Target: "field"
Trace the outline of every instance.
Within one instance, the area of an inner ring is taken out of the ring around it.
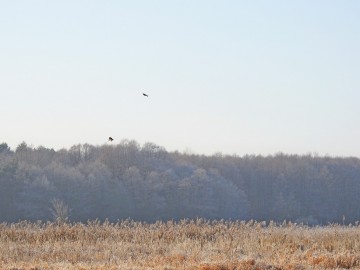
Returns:
[[[277,224],[251,221],[247,222],[207,221],[200,219],[175,222],[158,222],[154,224],[135,222],[128,220],[113,224],[108,222],[102,223],[96,221],[85,224],[79,223],[67,224],[22,222],[14,224],[0,224],[0,269],[30,269],[34,270],[47,269],[118,269],[129,270],[156,269],[165,270],[182,269],[186,270],[285,269],[360,269],[360,225],[347,226],[335,225],[312,228],[289,223]]]

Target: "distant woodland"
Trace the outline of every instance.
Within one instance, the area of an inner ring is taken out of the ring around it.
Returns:
[[[360,160],[356,158],[336,158],[307,155],[302,156],[279,154],[272,156],[262,156],[248,155],[243,157],[218,154],[209,156],[167,151],[162,147],[151,143],[140,145],[135,141],[124,140],[120,143],[97,146],[84,144],[57,151],[43,147],[33,148],[22,142],[16,149],[10,149],[6,143],[0,144],[0,222],[13,222],[21,220],[52,220],[56,218],[67,218],[71,221],[84,221],[97,219],[115,221],[129,218],[135,220],[152,222],[156,220],[175,220],[200,217],[208,219],[246,219],[302,222],[311,225],[333,223],[349,223],[360,220]]]

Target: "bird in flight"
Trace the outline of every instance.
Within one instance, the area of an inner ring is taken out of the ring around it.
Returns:
[[[148,97],[150,97],[145,93],[143,93],[143,96]]]
[[[112,142],[114,140],[111,136],[110,138],[109,136],[108,141]]]

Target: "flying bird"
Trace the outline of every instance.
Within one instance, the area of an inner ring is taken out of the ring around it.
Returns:
[[[143,96],[148,97],[150,97],[145,93],[143,93]]]
[[[108,141],[112,142],[114,140],[111,136],[110,138],[109,136]]]

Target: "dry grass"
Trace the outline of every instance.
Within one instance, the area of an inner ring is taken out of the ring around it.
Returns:
[[[236,270],[289,269],[293,270],[310,269],[360,269],[360,226],[345,226],[336,225],[314,228],[289,224],[276,225],[253,222],[212,222],[201,220],[149,224],[127,221],[114,224],[94,222],[57,225],[53,223],[32,223],[0,224],[0,269],[31,269],[35,270],[46,269],[109,269],[138,270],[149,269],[172,270],[176,269],[193,270]]]

